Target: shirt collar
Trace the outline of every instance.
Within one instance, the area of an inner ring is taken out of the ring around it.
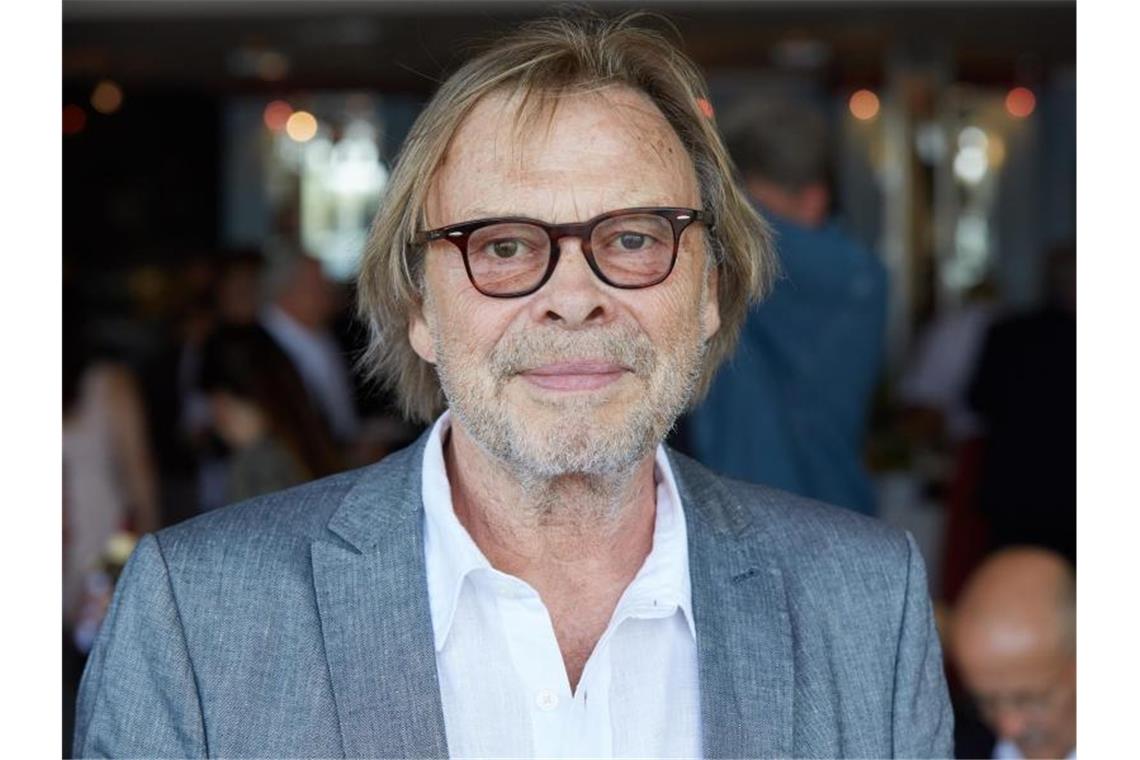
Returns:
[[[995,760],[1022,760],[1024,757],[1020,750],[1012,740],[1000,739],[995,745],[992,755]],[[1065,760],[1075,760],[1076,756],[1076,750],[1074,747],[1066,756]]]
[[[468,575],[477,570],[492,570],[491,565],[455,515],[443,453],[443,440],[450,427],[450,413],[445,411],[433,425],[424,452],[421,480],[425,522],[425,553],[427,582],[436,651],[442,650],[450,630],[461,591]],[[627,614],[634,617],[654,606],[663,610],[681,608],[693,639],[696,635],[692,611],[685,515],[672,469],[663,446],[659,445],[655,453],[656,505],[653,546],[643,565],[620,600],[615,615]]]
[[[444,461],[442,441],[450,426],[450,413],[445,411],[434,424],[424,451],[422,471],[422,494],[425,516],[425,553],[429,598],[436,650],[441,650],[448,634],[465,577],[473,570],[492,567],[455,515]]]

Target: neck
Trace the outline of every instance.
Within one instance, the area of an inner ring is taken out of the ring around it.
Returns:
[[[541,481],[514,472],[471,439],[455,419],[444,451],[455,514],[493,567],[529,582],[549,604],[552,597],[589,595],[599,587],[618,585],[622,591],[635,575],[651,549],[656,511],[653,453],[626,472],[611,476],[567,475]]]

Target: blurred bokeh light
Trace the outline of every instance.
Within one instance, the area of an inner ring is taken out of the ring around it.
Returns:
[[[123,101],[123,93],[121,87],[111,80],[102,80],[94,87],[90,100],[92,107],[98,112],[105,115],[113,114],[120,109]]]
[[[82,107],[74,104],[68,104],[63,109],[63,131],[65,135],[74,135],[79,133],[85,128],[87,119],[86,113]]]
[[[868,89],[861,89],[853,93],[849,101],[849,107],[850,111],[855,118],[864,121],[870,120],[876,117],[880,108],[880,104],[878,96],[872,91]]]
[[[296,111],[289,116],[285,124],[285,130],[289,137],[295,141],[300,142],[307,142],[317,135],[318,127],[318,123],[316,118],[311,114],[305,111]]]
[[[263,114],[263,120],[267,128],[275,132],[279,132],[285,128],[288,121],[293,112],[293,108],[288,102],[281,100],[274,100],[265,107]]]
[[[1032,114],[1035,109],[1036,103],[1036,98],[1034,94],[1030,89],[1023,87],[1015,87],[1007,94],[1005,103],[1008,113],[1016,118],[1026,118]]]

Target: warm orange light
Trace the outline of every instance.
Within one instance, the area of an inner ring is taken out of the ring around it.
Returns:
[[[63,109],[63,133],[66,135],[72,135],[77,134],[83,130],[85,126],[87,118],[86,114],[83,108],[74,104],[68,104]]]
[[[849,109],[852,115],[857,119],[865,121],[873,119],[878,114],[880,107],[879,99],[873,91],[866,89],[861,89],[852,94],[849,100]]]
[[[92,93],[90,100],[92,107],[101,114],[108,115],[115,112],[121,107],[123,100],[123,92],[117,84],[109,80],[102,80],[97,84]]]
[[[318,126],[317,120],[312,114],[305,111],[296,111],[289,116],[286,122],[285,130],[289,137],[298,142],[306,142],[311,139],[317,134]]]
[[[275,132],[278,132],[285,128],[288,120],[293,113],[293,109],[290,104],[282,100],[274,100],[265,107],[263,114],[263,120],[267,128]]]
[[[714,115],[714,110],[710,101],[705,98],[697,98],[697,104],[703,115],[708,119],[713,119]]]
[[[1023,87],[1017,87],[1010,90],[1005,99],[1005,106],[1010,115],[1016,118],[1025,118],[1032,114],[1035,109],[1036,101],[1035,95],[1030,89]]]
[[[987,153],[989,162],[992,166],[999,167],[1003,164],[1006,156],[1006,150],[1004,141],[998,136],[994,136],[989,140]]]

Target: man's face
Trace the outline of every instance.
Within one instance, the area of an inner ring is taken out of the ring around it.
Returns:
[[[995,630],[959,645],[957,660],[963,677],[977,704],[982,717],[1001,738],[1013,741],[1026,758],[1064,758],[1076,745],[1076,663],[1072,655],[1056,645],[1044,646],[1025,637],[1017,637]]]
[[[425,303],[410,325],[411,344],[423,359],[435,363],[457,427],[520,476],[544,479],[567,474],[606,474],[624,471],[651,452],[688,401],[701,370],[704,342],[719,328],[714,267],[707,267],[703,229],[695,224],[682,235],[675,270],[661,283],[644,289],[624,290],[605,285],[589,268],[576,237],[560,240],[561,257],[552,276],[537,292],[518,298],[490,298],[471,285],[458,249],[444,240],[432,244],[425,257]],[[562,99],[550,121],[520,134],[515,128],[514,103],[496,94],[482,100],[460,127],[430,189],[427,206],[429,229],[488,217],[524,216],[552,223],[581,222],[607,211],[635,207],[701,207],[696,177],[685,149],[657,108],[642,93],[615,87]]]

